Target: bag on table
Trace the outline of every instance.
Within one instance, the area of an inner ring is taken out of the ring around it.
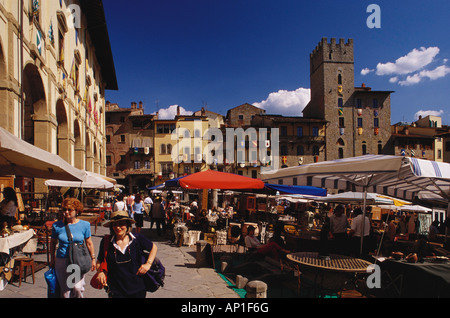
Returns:
[[[81,244],[73,242],[72,235],[68,225],[65,226],[69,242],[69,260],[70,264],[75,264],[79,266],[81,272],[81,276],[85,275],[90,270],[92,265],[92,261],[88,250],[84,240]]]

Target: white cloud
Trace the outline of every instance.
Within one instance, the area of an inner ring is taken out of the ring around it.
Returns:
[[[174,118],[177,114],[177,108],[180,107],[180,115],[192,115],[193,113],[192,111],[188,111],[186,110],[182,107],[178,105],[172,105],[167,108],[158,110],[158,119],[174,119]]]
[[[419,110],[415,115],[416,120],[421,116],[422,118],[428,116],[428,115],[440,117],[444,114],[444,111],[442,110],[437,111],[435,110]]]
[[[399,80],[397,76],[390,78],[389,81],[391,83],[395,83],[399,81],[397,80]]]
[[[260,102],[256,102],[252,103],[252,105],[265,109],[267,113],[274,114],[279,114],[289,116],[302,116],[302,112],[303,108],[307,105],[310,100],[310,89],[306,88],[299,88],[293,91],[284,90],[280,90],[277,92],[273,92],[268,95],[267,99]]]
[[[437,61],[436,57],[441,50],[437,47],[420,47],[420,49],[414,49],[404,56],[400,57],[394,62],[378,63],[376,69],[375,74],[380,76],[387,75],[392,75],[389,79],[389,83],[396,83],[402,86],[409,86],[417,84],[421,82],[425,79],[434,80],[447,76],[450,72],[450,67],[446,66],[448,59],[446,58],[442,59],[442,65],[438,66],[431,70],[425,68],[432,63]],[[362,76],[374,71],[368,68],[365,68],[361,72]]]
[[[434,80],[445,76],[448,74],[450,74],[450,67],[447,67],[446,65],[442,65],[435,68],[435,69],[430,71],[426,70],[422,71],[419,73],[421,77],[427,77],[432,80]]]
[[[418,50],[414,49],[406,55],[399,58],[394,63],[390,62],[384,63],[377,63],[376,74],[379,75],[383,75],[398,74],[402,75],[412,73],[417,71],[423,68],[432,62],[440,50],[438,47],[430,47],[428,48],[422,47]]]
[[[425,78],[430,78],[428,79],[433,80],[444,77],[448,74],[450,74],[450,68],[445,65],[441,65],[430,71],[431,70],[424,70],[416,74],[407,76],[406,80],[402,81],[399,81],[399,84],[403,86],[407,86],[417,84]]]
[[[408,75],[406,79],[398,82],[400,86],[408,86],[416,84],[420,82],[422,78],[419,74],[416,74],[412,75]]]
[[[361,70],[361,75],[366,75],[374,71],[373,69],[365,68]]]

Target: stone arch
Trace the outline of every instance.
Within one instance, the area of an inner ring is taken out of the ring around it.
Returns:
[[[13,112],[10,111],[10,106],[8,100],[8,89],[2,89],[8,87],[7,78],[6,58],[5,57],[2,43],[2,39],[0,37],[0,96],[0,112],[5,115],[0,117],[0,126],[5,128],[5,129],[9,128],[10,124],[13,124],[13,119],[8,120],[10,116]]]
[[[86,132],[85,143],[85,149],[86,153],[85,158],[85,170],[89,171],[93,171],[94,162],[94,158],[92,144],[90,136],[88,132]]]
[[[58,124],[57,127],[57,154],[66,161],[70,163],[71,161],[71,145],[70,141],[71,137],[71,134],[69,129],[68,118],[65,106],[63,100],[58,99],[56,103],[56,119]]]
[[[85,149],[83,146],[81,131],[80,123],[77,118],[74,122],[73,136],[74,142],[74,166],[79,169],[83,170],[85,168],[85,164],[84,160],[85,156]]]
[[[51,135],[49,121],[50,121],[47,107],[45,91],[42,79],[38,69],[36,65],[29,63],[24,68],[23,75],[24,111],[24,118],[23,122],[24,128],[24,132],[23,139],[28,142],[37,146],[45,150],[50,151],[50,142],[48,139]]]

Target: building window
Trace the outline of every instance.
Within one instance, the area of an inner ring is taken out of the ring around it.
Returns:
[[[292,181],[293,181],[293,185],[295,186],[299,184],[296,182],[298,182],[296,177],[294,177]]]
[[[339,126],[340,128],[344,128],[345,126],[345,124],[344,117],[339,117]]]
[[[379,128],[379,118],[374,118],[374,128]]]
[[[382,148],[382,142],[380,141],[378,141],[378,154],[382,154],[382,150],[383,146]]]
[[[241,121],[244,120],[244,116],[242,115],[238,115],[238,119]]]
[[[123,143],[125,142],[125,135],[120,135],[120,142]]]
[[[184,168],[184,173],[187,174],[191,174],[191,166],[189,165],[185,165]]]
[[[237,174],[243,176],[243,171],[241,170],[236,171],[239,173]]]
[[[166,150],[167,154],[171,154],[172,152],[172,145],[171,144],[167,144],[166,146]]]
[[[161,144],[160,147],[160,154],[162,155],[166,154],[166,146],[165,144]]]
[[[106,164],[107,166],[111,166],[112,164],[112,160],[110,155],[107,155],[106,158]]]
[[[158,124],[157,127],[157,133],[161,134],[165,133],[164,134],[170,133],[176,128],[175,124]]]
[[[443,150],[439,149],[437,151],[437,159],[442,159],[442,151]]]
[[[338,107],[343,107],[343,99],[342,98],[338,98]]]
[[[378,99],[373,99],[373,108],[378,108]]]
[[[341,85],[342,83],[342,75],[340,74],[338,74],[338,84]]]
[[[303,135],[303,127],[297,127],[297,135],[298,137],[302,137]]]
[[[151,169],[151,165],[149,160],[145,160],[144,163],[144,168],[147,169]]]
[[[163,176],[163,177],[167,178],[169,175],[173,170],[173,164],[171,163],[161,163],[160,166],[161,170],[160,170]]]
[[[281,145],[280,148],[280,155],[285,156],[288,154],[287,146],[285,145]]]
[[[287,136],[287,127],[285,126],[281,126],[280,129],[280,136]]]
[[[367,146],[365,141],[363,141],[362,144],[362,155],[366,155],[367,153]]]
[[[297,155],[300,156],[304,155],[304,147],[302,145],[298,145],[300,146],[297,146]]]
[[[317,127],[313,127],[313,131],[312,129],[313,135],[314,137],[318,137],[319,135],[319,128]]]
[[[111,141],[111,136],[110,135],[106,135],[106,143],[108,143],[108,145]]]
[[[134,161],[134,169],[140,169],[140,161]]]
[[[252,177],[252,178],[256,179],[257,177],[257,170],[253,170],[251,171]]]
[[[344,157],[344,152],[343,148],[340,147],[338,150],[338,157],[339,159],[343,159]]]
[[[362,108],[362,101],[359,97],[357,100],[356,98],[356,108]]]
[[[58,61],[60,65],[64,67],[64,36],[61,30],[58,30]]]
[[[313,146],[312,151],[313,151],[313,155],[316,156],[320,155],[319,154],[319,147],[317,146]]]
[[[361,118],[357,118],[357,126],[358,128],[362,128],[363,126],[363,119]]]
[[[126,156],[124,155],[120,155],[120,159],[119,164],[125,164],[126,162]]]

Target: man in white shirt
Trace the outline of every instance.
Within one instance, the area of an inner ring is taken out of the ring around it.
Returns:
[[[363,213],[360,207],[354,210],[353,215],[354,215],[351,226],[351,230],[353,237],[353,241],[354,251],[357,255],[360,254],[360,247],[361,237],[364,236],[363,245],[363,254],[366,254],[368,245],[368,240],[370,233],[370,221],[368,217],[365,217],[364,228],[364,235],[363,234]]]

